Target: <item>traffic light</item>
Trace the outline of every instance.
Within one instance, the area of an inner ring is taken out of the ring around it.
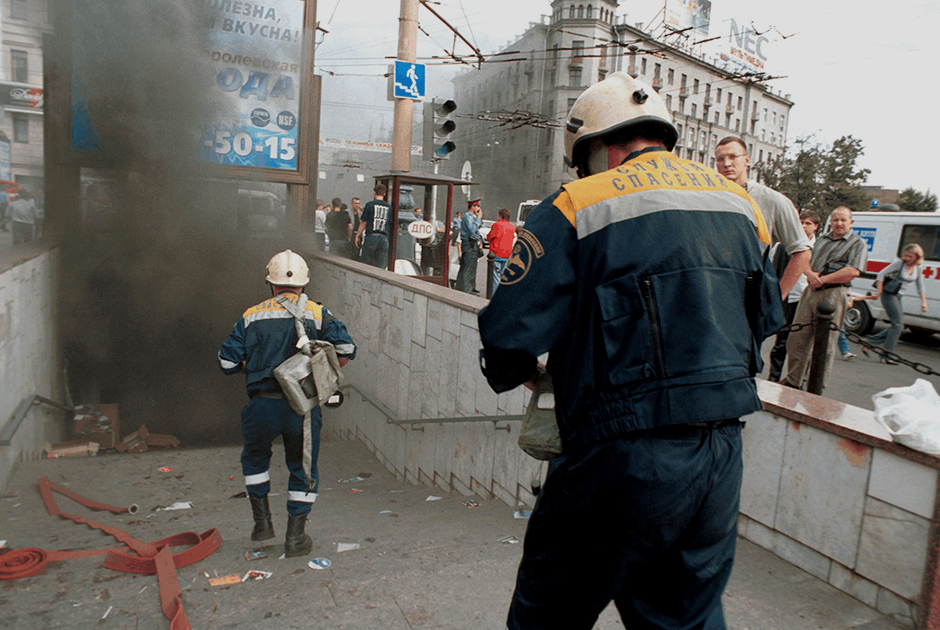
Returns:
[[[430,161],[441,159],[449,159],[451,153],[456,149],[456,145],[450,138],[456,128],[456,124],[451,116],[457,107],[453,100],[442,100],[434,99],[424,104],[423,145],[423,156],[425,160]]]

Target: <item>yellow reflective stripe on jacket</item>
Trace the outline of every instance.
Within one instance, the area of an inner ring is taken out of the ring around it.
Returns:
[[[264,319],[281,318],[288,318],[293,316],[278,303],[275,296],[257,305],[250,308],[244,312],[243,316],[246,326],[255,321]],[[305,313],[306,319],[313,319],[318,330],[321,326],[323,306],[314,301],[308,299],[306,306]],[[287,293],[288,299],[295,303],[299,299],[298,295],[291,293]]]
[[[611,223],[648,213],[680,208],[687,212],[689,207],[703,211],[723,211],[744,213],[756,227],[759,239],[767,245],[770,241],[769,230],[759,207],[743,188],[701,164],[679,158],[667,151],[656,151],[643,154],[614,169],[563,185],[564,191],[553,201],[554,205],[578,231],[579,239]],[[630,196],[630,204],[623,204],[624,196]],[[690,204],[690,196],[695,199]]]

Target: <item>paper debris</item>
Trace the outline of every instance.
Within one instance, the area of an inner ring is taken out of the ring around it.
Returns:
[[[154,510],[156,511],[162,511],[179,510],[190,509],[194,507],[193,503],[190,501],[186,501],[184,502],[177,502],[169,506],[165,507],[159,507]]]
[[[238,584],[242,581],[241,577],[237,574],[233,574],[227,576],[214,578],[209,580],[210,586],[222,586],[227,585]]]
[[[440,500],[443,498],[439,496],[429,495],[426,499],[426,501],[435,501]]]
[[[360,548],[360,543],[337,543],[337,552],[343,552],[351,550],[355,550]]]
[[[258,580],[265,579],[270,577],[274,574],[271,572],[256,570],[250,570],[241,578],[241,582],[244,582],[250,579],[254,580]]]

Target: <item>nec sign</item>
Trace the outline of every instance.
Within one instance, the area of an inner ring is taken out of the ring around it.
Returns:
[[[766,37],[758,34],[751,28],[739,29],[734,18],[731,21],[730,33],[731,43],[739,48],[744,50],[748,55],[756,55],[762,62],[766,62],[767,58],[761,51],[762,44],[770,40]],[[750,62],[755,66],[762,67],[763,63],[755,63],[751,58]]]

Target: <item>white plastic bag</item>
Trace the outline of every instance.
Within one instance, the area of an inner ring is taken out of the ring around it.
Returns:
[[[888,430],[894,440],[910,448],[935,455],[940,455],[940,398],[931,383],[923,379],[917,379],[912,386],[891,388],[876,394],[872,397],[875,407],[876,420]]]

